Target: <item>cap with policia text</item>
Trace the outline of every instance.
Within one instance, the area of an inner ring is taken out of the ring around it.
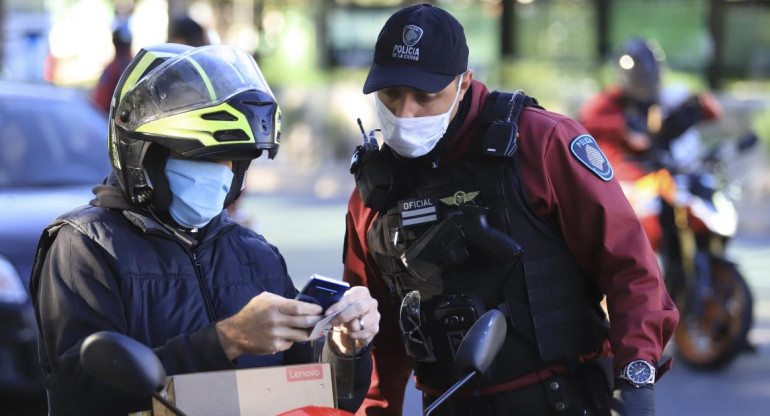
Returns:
[[[428,92],[437,92],[442,90],[458,75],[466,71],[469,53],[462,25],[446,11],[428,4],[418,4],[398,11],[387,20],[378,37],[375,47],[374,59],[362,91],[366,94],[388,87],[401,86],[411,87]]]

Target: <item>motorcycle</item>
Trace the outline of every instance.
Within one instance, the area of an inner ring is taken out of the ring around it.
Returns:
[[[678,166],[668,152],[658,152],[654,162],[657,168],[633,182],[621,184],[632,206],[643,223],[652,218],[658,218],[662,231],[662,243],[658,252],[667,288],[680,313],[680,321],[673,336],[678,357],[692,367],[699,369],[717,369],[723,367],[741,352],[751,348],[746,338],[753,321],[753,300],[751,292],[737,265],[725,257],[727,244],[737,231],[738,216],[730,190],[724,176],[724,161],[753,146],[757,140],[753,133],[740,138],[734,147],[718,145],[713,148],[693,166],[685,170]]]
[[[102,331],[91,335],[84,340],[80,351],[81,363],[86,371],[98,380],[122,391],[144,398],[153,397],[173,413],[179,416],[187,416],[184,412],[164,397],[160,392],[165,385],[166,373],[162,363],[150,348],[125,335],[109,331]],[[427,416],[463,385],[478,374],[486,372],[502,347],[507,331],[506,321],[502,313],[496,310],[490,310],[481,316],[471,327],[461,341],[455,360],[455,367],[459,373],[466,374],[423,412]],[[343,410],[317,406],[307,406],[282,413],[275,416],[352,416],[353,414]]]

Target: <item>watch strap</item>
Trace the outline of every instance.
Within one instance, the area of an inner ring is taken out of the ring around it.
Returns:
[[[647,388],[654,389],[654,383],[651,383],[640,386],[635,385],[634,383],[629,380],[619,377],[614,380],[614,389],[632,388],[636,389],[637,388]]]

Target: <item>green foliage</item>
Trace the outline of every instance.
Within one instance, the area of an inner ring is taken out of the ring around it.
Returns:
[[[600,89],[596,69],[592,67],[566,63],[562,65],[555,65],[551,60],[537,59],[520,59],[518,60],[501,63],[499,67],[499,79],[490,81],[485,80],[491,89],[500,89],[510,91],[521,89],[529,95],[537,98],[542,105],[549,110],[569,115],[574,116],[583,100]]]
[[[751,126],[752,130],[756,133],[758,137],[764,144],[765,148],[770,148],[770,108],[766,108],[766,109],[754,112],[751,118]]]
[[[314,23],[311,16],[300,9],[289,8],[284,11],[285,27],[280,35],[261,41],[257,56],[260,67],[271,85],[294,85],[298,83],[306,85],[316,84],[322,81],[324,76],[317,66],[319,47],[315,44],[313,34],[315,30]]]
[[[594,1],[576,0],[574,1],[551,1],[547,2],[537,1],[527,4],[520,4],[516,6],[516,33],[519,38],[516,45],[519,55],[528,58],[542,58],[565,59],[586,63],[593,62],[596,39]]]
[[[619,47],[628,37],[639,36],[657,41],[665,52],[669,66],[673,68],[694,71],[702,70],[706,64],[708,45],[706,28],[709,2],[702,0],[650,0],[646,1],[634,0],[619,0],[612,3],[611,34],[614,47]]]
[[[573,117],[586,98],[614,82],[614,71],[608,62],[601,64],[596,51],[597,39],[594,0],[550,0],[516,5],[517,59],[501,62],[499,9],[490,2],[455,1],[447,0],[438,3],[463,22],[470,50],[470,66],[477,78],[493,89],[512,91],[519,89],[536,98],[548,109]],[[257,53],[260,66],[281,100],[280,90],[303,89],[298,106],[288,105],[284,108],[287,134],[296,126],[309,127],[326,155],[345,159],[348,155],[351,138],[356,135],[355,118],[345,107],[354,107],[357,114],[371,104],[360,92],[369,67],[322,70],[318,63],[324,48],[317,44],[317,8],[321,2],[297,1],[285,3],[271,0],[265,3],[285,11],[286,29],[274,39],[262,39]],[[630,36],[642,36],[656,40],[666,53],[669,70],[664,73],[664,83],[682,83],[692,91],[708,90],[705,73],[710,47],[707,28],[709,2],[704,0],[613,0],[610,11],[610,40],[612,51]],[[749,63],[748,68],[757,68],[753,80],[726,81],[723,96],[732,97],[722,104],[733,105],[746,97],[764,103],[770,95],[770,81],[760,78],[770,56],[766,48],[760,48],[770,37],[770,24],[763,23],[770,14],[733,8],[726,18],[726,58],[734,63]],[[388,15],[398,7],[387,1],[350,0],[336,3],[354,6],[350,10],[329,16],[335,40],[350,48],[373,48],[375,35]],[[752,125],[762,139],[770,145],[770,112],[764,105],[752,105],[750,113],[734,109],[725,128],[731,133]],[[375,6],[376,11],[361,13],[357,6]],[[732,63],[726,62],[723,67],[728,74],[734,74]],[[344,89],[347,102],[336,99]],[[724,137],[722,130],[712,132],[715,137]]]

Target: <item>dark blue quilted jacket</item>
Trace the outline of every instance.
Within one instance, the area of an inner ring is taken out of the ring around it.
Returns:
[[[214,323],[235,314],[254,296],[266,290],[292,299],[297,293],[280,252],[260,235],[236,223],[224,211],[200,231],[197,241],[182,234],[175,235],[150,217],[131,209],[120,196],[120,189],[110,186],[95,187],[97,198],[88,206],[78,208],[59,217],[44,231],[40,241],[30,282],[30,287],[41,336],[41,362],[45,374],[51,415],[113,415],[149,408],[149,401],[118,392],[96,381],[80,365],[79,352],[83,339],[96,331],[109,330],[125,334],[153,348],[170,375],[184,373],[309,362],[311,357],[309,344],[296,344],[286,352],[273,355],[240,357],[236,363],[228,360],[217,338]],[[369,353],[355,363],[362,383],[357,383],[356,398],[345,406],[357,407],[368,387],[371,365]]]

